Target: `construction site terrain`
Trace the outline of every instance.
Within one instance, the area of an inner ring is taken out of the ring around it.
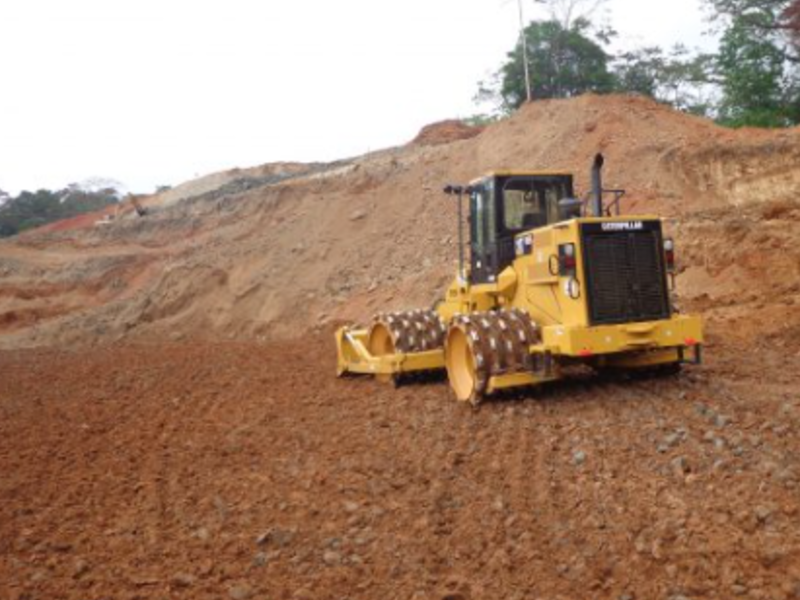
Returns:
[[[334,163],[283,163],[210,175],[140,201],[148,214],[89,215],[0,242],[0,599],[210,598],[517,600],[800,598],[800,130],[728,130],[641,98],[590,96],[529,104],[511,118],[481,129],[451,121],[427,127],[410,144]],[[599,151],[606,156],[606,187],[626,189],[625,213],[662,215],[678,249],[678,307],[706,319],[705,363],[668,378],[603,379],[582,370],[569,380],[496,398],[475,410],[453,400],[443,378],[408,382],[398,389],[369,379],[336,379],[333,330],[344,322],[364,322],[378,310],[430,307],[453,278],[457,254],[456,205],[440,188],[498,169],[574,171],[579,192],[588,191],[590,159]]]

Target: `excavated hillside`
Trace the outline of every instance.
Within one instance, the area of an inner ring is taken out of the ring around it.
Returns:
[[[510,119],[479,130],[450,121],[427,127],[408,145],[330,164],[278,164],[214,174],[140,201],[150,212],[141,219],[126,205],[110,223],[94,214],[0,243],[0,600],[138,598],[329,600],[391,598],[422,600],[666,600],[800,600],[800,131],[726,130],[639,97],[586,97],[528,105]],[[705,362],[670,378],[618,380],[578,372],[571,379],[494,398],[475,411],[451,399],[444,381],[412,382],[397,389],[367,378],[336,379],[332,327],[344,320],[365,320],[378,309],[426,306],[439,296],[455,270],[456,206],[439,189],[493,169],[556,169],[576,172],[579,192],[586,193],[589,164],[598,150],[607,155],[606,187],[627,189],[625,212],[664,214],[678,243],[680,308],[706,316]]]
[[[337,320],[362,320],[378,309],[431,304],[452,276],[456,249],[455,205],[439,191],[446,182],[464,182],[493,168],[562,169],[576,173],[579,192],[586,192],[590,160],[598,150],[607,156],[606,187],[626,188],[625,209],[632,213],[656,213],[672,217],[686,273],[679,289],[684,298],[714,315],[736,318],[764,305],[757,317],[772,334],[778,326],[770,316],[771,307],[794,306],[800,249],[789,241],[797,238],[800,131],[727,130],[641,98],[588,96],[573,100],[533,103],[503,122],[475,131],[447,122],[424,129],[415,143],[328,165],[279,164],[209,176],[144,201],[151,211],[145,219],[124,218],[105,226],[32,233],[0,244],[0,347],[106,342],[123,338],[188,337],[286,339]],[[794,315],[786,327],[797,327]]]

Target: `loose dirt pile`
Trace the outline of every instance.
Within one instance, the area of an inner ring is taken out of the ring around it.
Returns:
[[[483,127],[470,126],[459,120],[448,120],[429,125],[424,127],[411,143],[421,145],[438,145],[476,137],[483,131]]]

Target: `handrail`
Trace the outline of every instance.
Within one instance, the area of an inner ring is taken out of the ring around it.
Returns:
[[[603,207],[604,214],[609,217],[614,216],[619,216],[621,213],[621,208],[620,204],[621,200],[626,194],[626,190],[622,189],[603,189],[603,194],[614,194],[614,199],[607,205]],[[592,192],[587,192],[582,200],[581,209],[583,215],[587,216],[587,208],[592,198]],[[616,212],[612,216],[612,209]]]

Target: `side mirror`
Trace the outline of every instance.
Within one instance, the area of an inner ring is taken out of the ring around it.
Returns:
[[[443,192],[448,195],[465,195],[469,196],[475,192],[479,192],[483,190],[483,186],[464,186],[460,185],[448,184],[443,188]]]

